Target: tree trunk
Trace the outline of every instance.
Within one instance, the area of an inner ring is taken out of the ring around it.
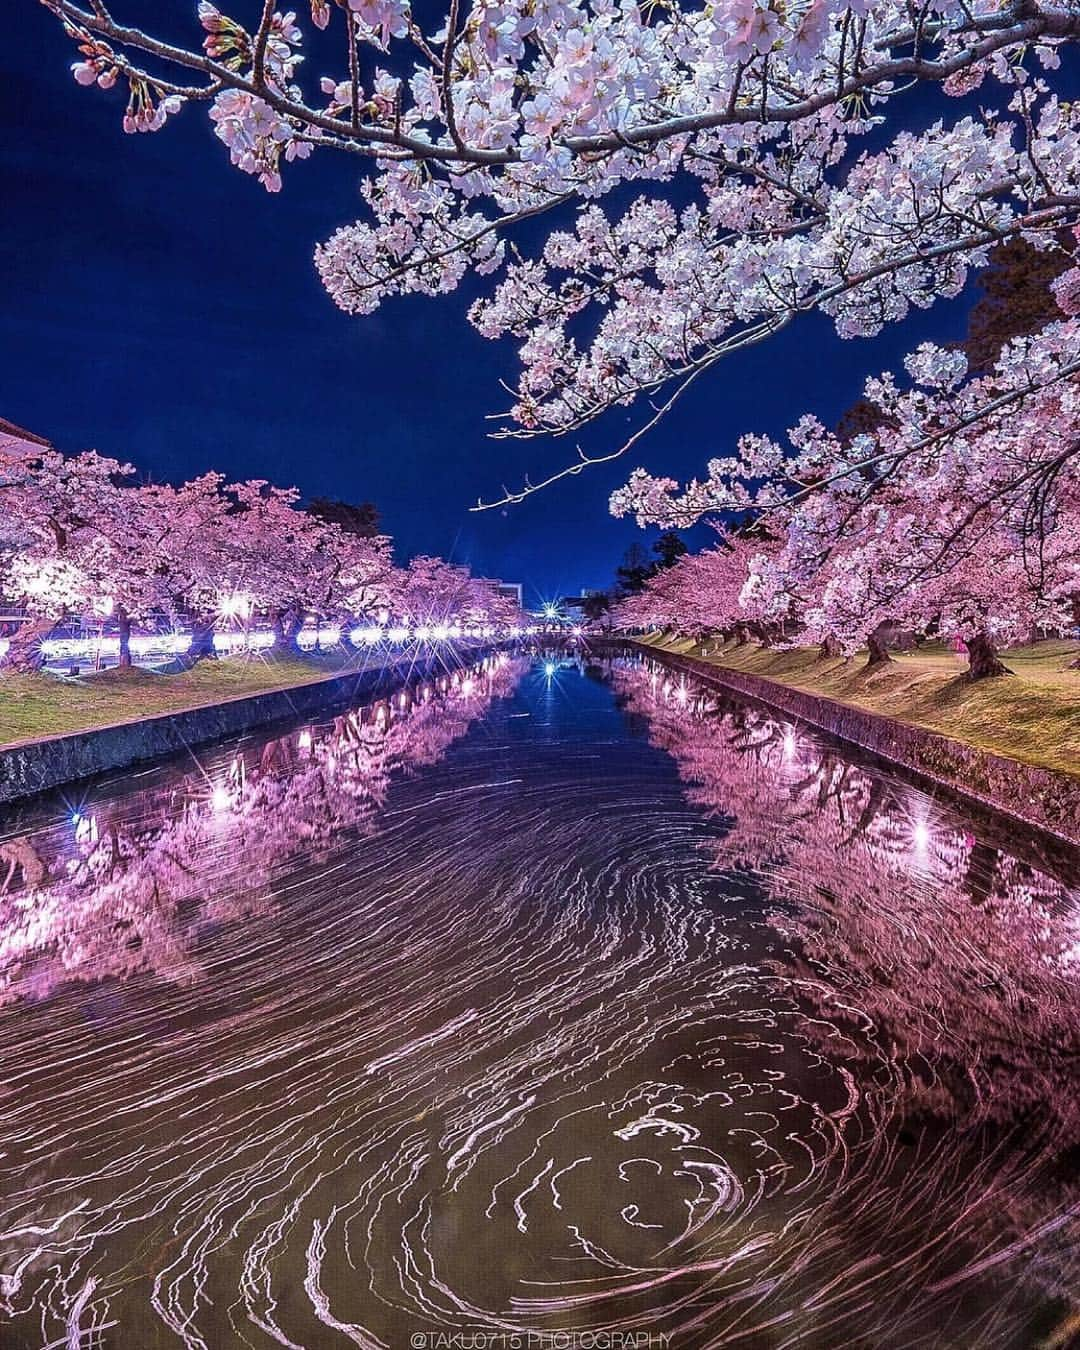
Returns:
[[[214,632],[213,623],[201,619],[197,619],[193,622],[191,643],[188,649],[187,658],[191,664],[202,659],[216,659],[216,652],[213,641]]]
[[[820,644],[819,655],[823,658],[836,659],[842,655],[842,649],[838,638],[834,634],[828,633]]]
[[[747,645],[750,641],[750,631],[748,625],[744,623],[737,623],[734,630],[736,646],[740,646]]]
[[[976,634],[967,641],[968,666],[967,677],[972,680],[979,680],[1013,673],[998,659],[994,643],[988,634],[984,631]]]
[[[887,663],[891,663],[893,659],[889,653],[885,643],[886,629],[882,626],[869,635],[867,644],[869,653],[866,665],[870,668]]]
[[[275,651],[280,655],[287,653],[295,654],[300,651],[298,636],[302,626],[302,618],[295,608],[290,607],[274,612],[272,624],[275,640]]]
[[[20,673],[30,673],[40,670],[43,663],[41,643],[55,628],[55,619],[31,619],[24,622],[9,639],[9,645],[5,660],[5,668],[10,671]]]
[[[118,606],[115,611],[118,629],[119,643],[119,654],[118,663],[121,668],[130,668],[132,664],[130,644],[131,632],[131,624],[130,617],[123,606]]]

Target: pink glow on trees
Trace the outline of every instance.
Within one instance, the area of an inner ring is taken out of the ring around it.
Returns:
[[[416,614],[416,623],[504,623],[510,618],[505,602],[496,595],[493,584],[435,558],[418,558],[404,570],[393,565],[389,538],[361,536],[302,509],[296,489],[280,489],[262,480],[228,484],[221,474],[207,473],[180,485],[132,483],[133,469],[92,452],[67,457],[45,445],[6,436],[0,439],[0,497],[6,509],[0,531],[0,583],[7,598],[23,606],[30,617],[10,642],[8,666],[27,670],[41,664],[40,641],[60,619],[95,614],[108,619],[119,633],[120,665],[130,665],[132,622],[163,621],[191,627],[190,659],[214,654],[214,627],[225,619],[245,627],[268,622],[280,644],[293,643],[304,621],[371,620],[392,610]]]
[[[611,500],[614,514],[633,513],[641,524],[689,524],[708,511],[759,519],[780,539],[771,583],[790,597],[807,641],[836,642],[849,651],[891,624],[923,633],[933,626],[968,643],[973,676],[1002,673],[993,648],[1038,630],[1064,632],[1074,623],[1080,556],[1080,329],[1076,318],[1062,318],[1033,336],[1008,342],[991,372],[967,378],[964,355],[926,345],[907,360],[909,380],[902,386],[892,375],[867,381],[866,398],[880,415],[876,431],[843,440],[808,415],[791,431],[787,448],[760,436],[743,436],[732,456],[711,460],[707,477],[679,491],[672,481],[637,470]]]
[[[108,526],[112,507],[124,478],[133,472],[130,467],[91,451],[67,458],[51,447],[6,436],[0,444],[0,499],[4,507],[0,533],[0,583],[8,599],[24,607],[31,619],[11,640],[7,660],[13,668],[31,668],[39,661],[38,642],[56,619],[72,609],[87,607],[110,596],[112,542]]]
[[[513,603],[497,593],[497,583],[485,578],[474,577],[466,567],[448,563],[440,558],[421,555],[413,558],[398,577],[399,582],[393,609],[402,621],[414,627],[428,628],[452,625],[476,626],[497,625],[508,627],[520,624],[521,617]]]
[[[332,299],[349,313],[368,314],[393,295],[449,293],[470,273],[499,278],[469,313],[480,333],[518,341],[522,370],[503,435],[564,434],[645,393],[663,391],[649,427],[693,380],[732,351],[757,342],[816,308],[847,338],[866,335],[958,291],[996,243],[1019,236],[1047,249],[1080,217],[1080,127],[1075,105],[1060,101],[1053,84],[1062,46],[1080,36],[1076,7],[1042,0],[939,2],[921,11],[895,0],[723,0],[717,5],[645,9],[611,0],[450,4],[445,14],[421,19],[406,0],[312,0],[311,20],[341,38],[339,70],[302,82],[303,32],[295,14],[249,3],[248,19],[235,19],[204,0],[185,46],[115,20],[106,1],[44,0],[79,48],[73,75],[81,85],[128,86],[127,130],[156,130],[187,104],[203,104],[236,167],[278,191],[290,161],[332,148],[366,169],[363,216],[318,247],[316,263]],[[913,133],[909,92],[929,83],[962,100],[956,114]],[[545,239],[531,257],[507,247],[520,221],[553,212]],[[626,205],[603,210],[601,199],[631,184],[639,194]],[[666,185],[672,180],[688,204],[676,210]]]
[[[346,614],[360,619],[391,602],[393,578],[389,539],[381,536],[362,538],[299,508],[299,493],[294,489],[279,489],[263,480],[232,484],[225,490],[232,507],[219,523],[225,537],[226,564],[217,570],[217,580],[228,592],[248,595],[253,606],[268,613],[279,642],[294,642],[305,616],[334,619]]]
[[[723,538],[719,545],[696,554],[685,554],[670,567],[659,572],[647,582],[642,592],[618,603],[612,619],[622,627],[670,627],[702,638],[721,630],[731,630],[741,642],[748,640],[751,631],[764,638],[786,617],[788,604],[768,583],[777,548],[771,541],[734,536]]]

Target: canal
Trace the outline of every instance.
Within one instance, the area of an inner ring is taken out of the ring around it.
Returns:
[[[0,830],[0,1339],[3,1350],[482,1345],[855,1350],[1068,1346],[1080,1328],[1080,897],[1074,856],[993,816],[977,818],[761,707],[726,699],[643,661],[499,656],[425,680],[323,725],[292,725],[9,812]]]

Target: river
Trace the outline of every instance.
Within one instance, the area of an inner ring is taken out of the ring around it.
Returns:
[[[871,1350],[1067,1347],[1080,1332],[1080,900],[1074,856],[990,816],[977,818],[758,706],[724,698],[642,660],[499,656],[413,685],[372,708],[247,739],[8,813],[0,831],[0,1339],[2,1350],[434,1346]]]

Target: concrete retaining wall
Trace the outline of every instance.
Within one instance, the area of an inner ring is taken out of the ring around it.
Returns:
[[[971,802],[1010,814],[1025,823],[1050,832],[1074,844],[1080,844],[1080,778],[1032,766],[986,751],[929,730],[903,725],[891,719],[820,696],[796,690],[763,677],[732,670],[630,641],[632,648],[713,687],[747,696],[899,765]]]
[[[161,758],[278,721],[291,720],[362,702],[399,685],[406,674],[428,674],[442,664],[433,659],[344,674],[303,685],[235,699],[198,708],[0,748],[0,803],[17,800],[75,780]]]

